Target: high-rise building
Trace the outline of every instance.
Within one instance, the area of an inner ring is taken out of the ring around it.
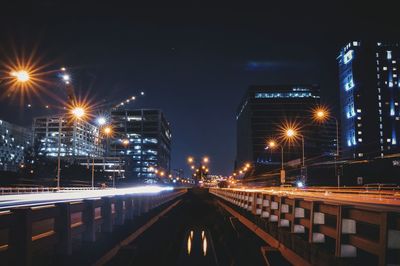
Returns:
[[[382,157],[399,152],[400,122],[400,89],[399,79],[400,57],[399,43],[367,42],[354,41],[349,43],[341,49],[338,57],[340,90],[342,151],[343,157],[349,159],[360,159]]]
[[[166,176],[170,171],[171,143],[171,132],[170,127],[162,111],[153,109],[138,109],[134,110],[116,109],[111,112],[111,119],[114,132],[114,138],[109,141],[109,152],[108,156],[115,156],[122,157],[126,160],[125,167],[125,175],[128,179],[128,181],[147,182],[155,181],[157,177],[155,171],[164,172]]]
[[[320,103],[320,93],[319,86],[315,85],[278,85],[274,86],[250,86],[242,100],[237,112],[237,145],[236,168],[243,166],[247,162],[262,166],[269,166],[272,168],[279,168],[281,161],[280,152],[272,151],[266,149],[268,138],[277,138],[281,135],[280,128],[285,122],[297,122],[301,129],[301,133],[305,139],[305,151],[306,157],[310,157],[316,154],[320,154],[320,145],[317,140],[317,131],[310,122],[311,109]],[[297,143],[296,145],[288,145],[284,147],[284,161],[288,161],[301,158],[301,144]]]
[[[104,148],[99,133],[99,128],[86,121],[80,120],[75,120],[71,121],[62,115],[53,115],[55,116],[34,117],[33,130],[33,138],[36,155],[51,157],[57,157],[59,146],[60,148],[60,156],[73,158],[84,157],[102,157],[104,154]],[[61,137],[59,140],[59,133],[61,130]]]
[[[30,130],[26,128],[12,124],[6,121],[0,120],[0,171],[16,171],[20,165],[24,162],[24,156],[25,150],[31,146],[32,138],[32,134]]]

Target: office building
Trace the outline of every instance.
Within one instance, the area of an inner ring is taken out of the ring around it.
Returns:
[[[24,161],[25,152],[31,145],[32,135],[30,130],[26,128],[12,124],[3,120],[0,120],[0,171],[17,171],[18,167],[20,167]]]
[[[400,55],[399,43],[367,42],[354,41],[349,43],[341,49],[338,57],[340,90],[342,147],[343,159],[370,159],[399,153],[400,121],[400,89],[399,79]]]
[[[155,172],[164,172],[164,177],[170,173],[171,141],[171,132],[170,127],[162,111],[154,109],[133,109],[129,110],[120,108],[111,111],[111,118],[114,136],[109,142],[109,152],[108,156],[114,156],[123,157],[126,162],[124,171],[128,182],[155,182],[159,176]]]
[[[320,103],[320,93],[319,86],[315,85],[278,85],[274,86],[250,86],[242,100],[237,112],[237,147],[236,168],[239,168],[247,162],[251,163],[257,166],[270,166],[271,169],[279,168],[281,162],[280,149],[273,151],[266,149],[268,139],[272,138],[279,139],[282,134],[280,128],[284,122],[288,122],[297,123],[301,128],[301,134],[305,136],[306,157],[310,157],[320,152],[320,146],[317,142],[317,132],[310,122],[310,110]],[[284,161],[288,161],[301,158],[301,144],[298,142],[291,145],[287,144],[284,148]]]
[[[60,156],[69,158],[90,157],[100,157],[104,156],[104,148],[100,136],[98,127],[93,125],[86,121],[77,119],[73,120],[67,118],[63,115],[53,115],[55,116],[34,117],[33,128],[33,138],[35,151],[37,156],[57,157],[59,146],[60,148]],[[61,133],[61,137],[59,140],[59,130]]]

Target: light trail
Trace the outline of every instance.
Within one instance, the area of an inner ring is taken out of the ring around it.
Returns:
[[[77,191],[61,190],[57,192],[44,193],[28,194],[24,194],[4,195],[0,196],[0,210],[9,209],[17,207],[29,206],[33,206],[63,202],[78,201],[86,199],[98,198],[105,197],[122,195],[135,194],[155,194],[159,193],[163,191],[168,191],[173,190],[173,187],[149,186],[136,186],[138,187],[120,188],[114,189],[92,190],[83,190]]]
[[[274,187],[256,188],[242,187],[240,188],[231,188],[232,190],[241,191],[263,193],[274,194],[280,196],[287,196],[295,198],[301,198],[313,200],[318,200],[330,202],[341,203],[354,204],[368,206],[374,205],[378,206],[382,206],[400,208],[400,194],[398,190],[392,191],[368,191],[361,189],[348,189],[326,188],[306,188],[302,189],[298,188],[286,188]]]

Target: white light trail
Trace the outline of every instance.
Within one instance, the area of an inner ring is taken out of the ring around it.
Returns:
[[[28,194],[0,195],[0,209],[7,209],[19,206],[25,206],[49,204],[60,202],[77,201],[86,199],[106,197],[122,195],[135,194],[155,194],[159,193],[163,191],[169,191],[173,190],[173,187],[149,186],[136,186],[138,187],[121,188],[115,189],[83,190],[77,191],[61,190],[57,192],[44,193]]]

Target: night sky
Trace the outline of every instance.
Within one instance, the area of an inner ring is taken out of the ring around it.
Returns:
[[[287,1],[279,5],[273,0],[259,6],[216,6],[211,7],[197,6],[185,7],[159,6],[155,3],[147,7],[131,6],[112,1],[102,4],[92,2],[78,5],[65,1],[46,0],[20,4],[2,0],[0,20],[0,61],[10,56],[12,50],[23,51],[28,54],[36,47],[36,57],[53,69],[64,65],[71,69],[75,85],[80,95],[89,95],[94,103],[116,103],[143,90],[147,95],[136,100],[135,107],[161,108],[171,124],[173,135],[172,168],[186,167],[186,156],[191,155],[198,157],[205,155],[210,156],[212,173],[230,174],[233,168],[236,146],[235,111],[248,85],[259,84],[317,83],[321,85],[323,101],[333,108],[337,107],[338,88],[336,58],[338,51],[347,41],[371,39],[400,40],[400,31],[397,6],[389,2],[379,1],[379,6],[361,1],[362,5],[351,1],[329,1],[337,4],[329,4],[324,1],[318,4],[304,1]],[[45,113],[56,112],[55,107],[45,111],[44,105],[56,106],[57,102],[49,98],[43,101],[34,96],[30,101],[34,106],[29,110],[20,104],[19,100],[1,99],[0,118],[20,124],[30,125],[32,116]],[[62,96],[62,92],[50,86],[46,89]]]

